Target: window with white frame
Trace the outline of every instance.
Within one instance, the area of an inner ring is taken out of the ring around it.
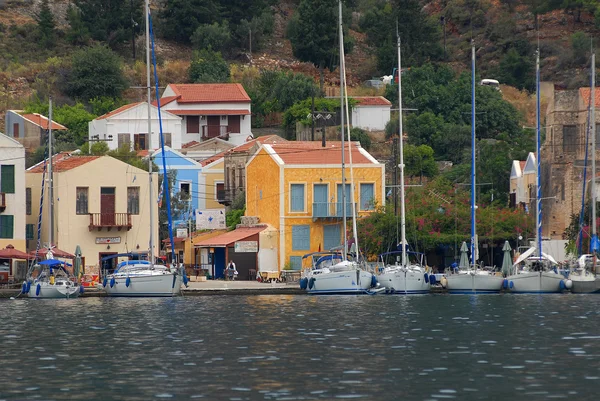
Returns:
[[[305,196],[305,184],[291,184],[290,189],[290,202],[291,200],[290,209],[291,212],[304,212],[305,210],[304,206]]]

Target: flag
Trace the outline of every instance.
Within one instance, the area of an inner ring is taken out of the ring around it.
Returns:
[[[161,208],[162,206],[163,189],[163,185],[164,181],[161,181],[161,185],[159,191],[157,202],[158,202],[158,207]]]

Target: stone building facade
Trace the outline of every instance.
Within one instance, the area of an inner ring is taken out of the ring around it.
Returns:
[[[543,236],[555,239],[561,239],[571,220],[571,216],[580,212],[581,208],[586,152],[586,132],[591,125],[596,136],[596,149],[600,148],[600,111],[598,107],[600,103],[600,89],[595,90],[596,115],[594,124],[588,124],[591,115],[590,110],[590,88],[580,88],[576,90],[557,90],[551,87],[541,93],[546,97],[548,104],[545,115],[545,130],[546,136],[541,149],[542,171],[542,218]],[[591,163],[592,153],[588,154],[586,185],[586,199],[589,199],[590,192],[589,187],[591,175]],[[588,136],[588,148],[591,153],[592,137]]]

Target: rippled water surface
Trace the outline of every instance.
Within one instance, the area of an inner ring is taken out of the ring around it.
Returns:
[[[307,400],[334,399],[401,400],[454,399],[530,400],[560,398],[597,401],[600,390],[600,295],[464,296],[433,295],[408,297],[396,296],[212,296],[169,299],[129,299],[85,298],[73,300],[0,300],[0,400],[140,400],[163,399],[250,400]]]

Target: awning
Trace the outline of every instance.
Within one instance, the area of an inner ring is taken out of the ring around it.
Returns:
[[[195,247],[205,248],[206,247],[225,247],[233,243],[246,239],[246,238],[259,233],[267,228],[266,226],[262,227],[248,227],[238,228],[234,230],[208,239],[202,240],[196,243]]]
[[[190,110],[182,109],[177,109],[173,110],[167,110],[171,113],[179,116],[192,115],[204,115],[208,116],[221,115],[249,115],[251,114],[249,110],[236,110],[224,109],[204,110],[200,110],[188,109]]]

